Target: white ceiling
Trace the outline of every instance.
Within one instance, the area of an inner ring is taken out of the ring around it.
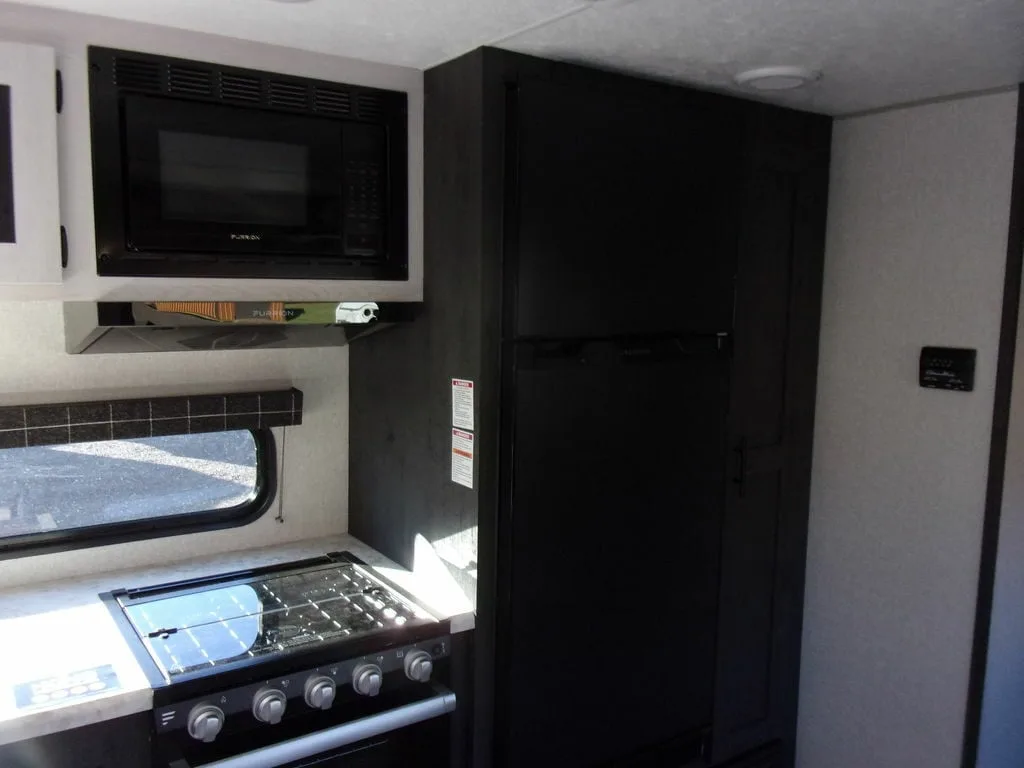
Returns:
[[[424,69],[484,44],[733,91],[732,75],[751,66],[795,63],[821,69],[825,78],[803,90],[768,96],[771,101],[832,114],[845,114],[897,104],[1016,84],[1024,79],[1024,0],[317,0],[298,4],[256,0],[21,0],[29,4],[64,8]]]

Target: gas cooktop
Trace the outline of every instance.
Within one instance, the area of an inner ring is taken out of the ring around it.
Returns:
[[[103,596],[119,608],[167,684],[200,674],[222,671],[326,644],[332,644],[438,622],[427,611],[374,576],[367,566],[345,551],[305,561],[255,571],[227,574],[193,581],[115,592]]]
[[[455,695],[445,688],[453,647],[449,621],[435,618],[401,590],[377,577],[370,568],[349,553],[341,552],[293,563],[175,583],[115,591],[102,596],[153,687],[153,733],[154,765],[298,765],[297,760],[341,753],[337,750],[362,751],[378,735],[438,718],[455,709]],[[436,732],[448,733],[443,722]]]

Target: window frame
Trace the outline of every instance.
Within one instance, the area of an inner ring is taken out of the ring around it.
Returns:
[[[34,556],[104,546],[245,526],[260,518],[271,506],[277,495],[277,462],[274,437],[270,427],[256,429],[238,430],[251,432],[255,443],[257,476],[255,494],[247,503],[227,508],[60,530],[48,531],[0,538],[0,560]]]

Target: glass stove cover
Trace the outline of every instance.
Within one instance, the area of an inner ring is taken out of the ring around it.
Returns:
[[[394,628],[436,621],[426,611],[396,594],[356,564],[342,564],[267,574],[197,588],[193,587],[142,598],[118,597],[118,602],[168,682],[188,674],[300,648],[312,643],[341,640]]]

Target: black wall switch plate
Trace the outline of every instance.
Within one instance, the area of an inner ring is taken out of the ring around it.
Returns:
[[[976,349],[937,347],[923,347],[920,355],[919,382],[921,387],[969,392],[973,391],[976,359]]]

